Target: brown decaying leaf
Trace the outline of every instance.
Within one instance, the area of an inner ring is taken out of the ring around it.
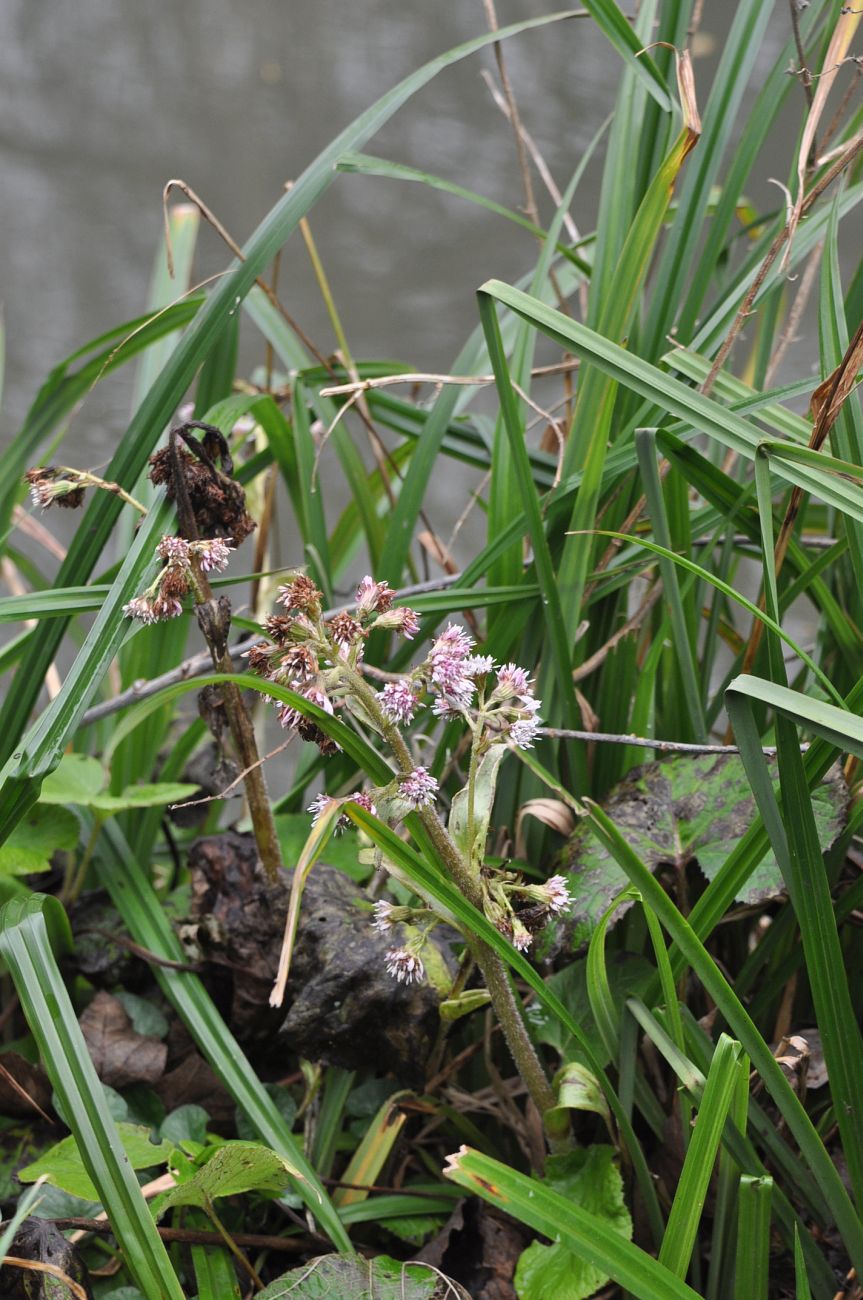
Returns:
[[[137,1083],[154,1084],[163,1076],[167,1059],[167,1046],[157,1039],[139,1034],[133,1029],[130,1017],[119,1000],[107,992],[98,992],[80,1019],[80,1025],[97,1073],[102,1081],[112,1087],[118,1088]]]

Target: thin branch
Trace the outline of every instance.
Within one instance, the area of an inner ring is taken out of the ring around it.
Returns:
[[[733,745],[715,744],[699,744],[641,737],[633,735],[550,728],[540,728],[538,734],[554,739],[572,739],[591,743],[596,742],[631,746],[665,752],[696,754],[739,754],[739,748]],[[776,747],[763,747],[762,752],[768,756],[776,756]],[[801,751],[805,752],[808,748],[808,744],[802,744]]]
[[[491,374],[467,376],[433,372],[403,372],[385,376],[380,376],[337,385],[328,386],[319,390],[319,396],[324,397],[348,395],[401,384],[408,384],[412,385],[430,383],[440,386],[487,386],[495,383],[495,376]],[[577,358],[534,368],[530,371],[531,377],[542,377],[563,373],[578,368],[579,362]]]

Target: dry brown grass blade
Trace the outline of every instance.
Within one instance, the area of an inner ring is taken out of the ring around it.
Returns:
[[[863,364],[863,321],[860,322],[839,365],[813,392],[809,411],[815,421],[808,445],[812,450],[821,450],[846,400],[854,390],[857,374]],[[802,489],[796,486],[792,490],[774,550],[774,563],[777,579],[781,571],[804,494]],[[741,671],[743,673],[750,673],[763,634],[764,624],[759,620],[755,620]],[[763,594],[758,607],[764,608]]]
[[[801,139],[797,163],[797,193],[788,224],[788,236],[782,267],[787,267],[794,235],[802,215],[805,193],[805,184],[817,128],[825,109],[829,94],[860,21],[863,11],[858,9],[842,12],[838,19],[826,53],[822,70],[817,79],[817,84]]]

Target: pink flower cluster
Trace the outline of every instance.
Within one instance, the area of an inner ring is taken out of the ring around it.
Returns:
[[[183,610],[182,599],[193,587],[193,564],[196,560],[204,573],[224,570],[229,562],[233,546],[222,538],[188,541],[181,537],[163,536],[156,549],[156,556],[163,561],[163,567],[154,583],[145,592],[126,603],[122,609],[125,616],[149,624],[179,616]]]
[[[364,792],[355,792],[349,796],[335,800],[339,804],[350,802],[357,804],[373,815],[377,816],[377,809],[370,795]],[[312,821],[312,826],[316,825],[327,806],[334,801],[332,797],[323,792],[316,796],[306,810],[313,814]],[[345,814],[341,814],[336,823],[334,834],[340,834],[353,825],[351,819]]]

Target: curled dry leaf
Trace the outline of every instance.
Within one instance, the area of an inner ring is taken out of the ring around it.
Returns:
[[[528,814],[564,836],[572,835],[575,825],[575,819],[572,809],[562,801],[546,797],[539,797],[528,801],[520,807],[516,825],[516,851],[518,856],[524,857],[523,828],[523,820]]]
[[[98,1075],[105,1084],[117,1088],[137,1083],[154,1084],[163,1076],[167,1058],[167,1046],[158,1039],[140,1034],[135,1031],[129,1016],[119,999],[105,992],[98,992],[80,1019],[80,1025]]]

